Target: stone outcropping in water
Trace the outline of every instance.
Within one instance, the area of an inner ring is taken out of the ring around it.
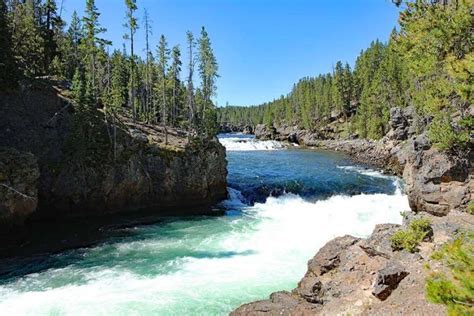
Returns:
[[[184,131],[169,129],[165,134],[163,129],[154,125],[134,123],[126,117],[107,118],[107,122],[101,111],[97,111],[96,132],[83,144],[86,155],[78,149],[74,136],[75,112],[68,99],[59,94],[57,88],[44,88],[27,90],[20,95],[2,95],[0,111],[0,149],[0,183],[7,185],[0,188],[0,215],[2,219],[2,226],[21,225],[25,220],[32,223],[38,220],[44,221],[75,217],[87,217],[128,212],[147,211],[158,215],[163,212],[170,214],[196,214],[206,211],[213,205],[227,196],[227,165],[224,148],[217,139],[191,138]]]

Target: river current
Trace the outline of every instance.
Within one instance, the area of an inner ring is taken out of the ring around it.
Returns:
[[[330,239],[346,234],[363,237],[369,235],[377,223],[402,223],[400,212],[409,209],[407,198],[403,193],[401,180],[351,163],[343,154],[333,152],[288,148],[275,141],[258,141],[247,135],[220,135],[220,140],[227,149],[229,193],[229,199],[217,206],[225,211],[225,216],[170,217],[153,224],[112,229],[109,237],[96,246],[65,251],[30,261],[36,269],[26,269],[18,264],[18,273],[0,276],[0,315],[225,315],[243,303],[268,297],[271,292],[279,290],[291,290],[305,273],[307,261]]]

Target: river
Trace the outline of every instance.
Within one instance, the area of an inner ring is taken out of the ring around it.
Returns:
[[[402,192],[400,180],[352,163],[342,154],[325,151],[286,148],[279,143],[271,141],[259,141],[244,135],[220,135],[221,142],[226,146],[229,172],[228,178],[230,198],[217,207],[225,210],[225,216],[170,217],[153,224],[111,229],[109,237],[99,244],[91,247],[70,250],[29,261],[35,269],[28,269],[18,263],[18,273],[0,278],[0,315],[224,315],[243,303],[266,298],[272,291],[291,290],[305,273],[307,261],[330,239],[345,234],[366,237],[377,223],[402,223],[400,212],[409,209],[407,198]]]

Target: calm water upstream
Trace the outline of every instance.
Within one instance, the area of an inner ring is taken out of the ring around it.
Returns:
[[[222,203],[227,215],[214,217],[170,218],[156,224],[117,229],[110,232],[110,237],[97,246],[67,251],[32,261],[35,266],[34,273],[20,265],[16,268],[21,272],[0,278],[0,315],[224,315],[243,303],[265,298],[273,291],[293,288],[306,271],[306,263],[324,243],[336,236],[347,234],[362,236],[368,235],[376,223],[401,223],[400,212],[409,208],[407,198],[401,193],[399,180],[352,164],[343,155],[329,152],[282,148],[281,144],[270,141],[257,141],[247,136],[235,135],[221,135],[221,142],[226,146],[229,170],[230,199]]]

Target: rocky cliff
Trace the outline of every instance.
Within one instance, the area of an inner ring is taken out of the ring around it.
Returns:
[[[4,149],[0,153],[0,214],[3,225],[21,226],[22,222],[29,221],[93,216],[146,210],[155,214],[166,212],[175,214],[198,213],[208,209],[227,195],[226,187],[227,165],[224,148],[216,138],[206,139],[188,136],[184,131],[168,129],[165,136],[164,130],[154,125],[134,123],[125,116],[105,117],[99,109],[93,118],[94,132],[79,144],[76,136],[78,120],[77,114],[70,102],[58,89],[46,83],[43,87],[30,88],[18,95],[0,95],[0,147]]]

